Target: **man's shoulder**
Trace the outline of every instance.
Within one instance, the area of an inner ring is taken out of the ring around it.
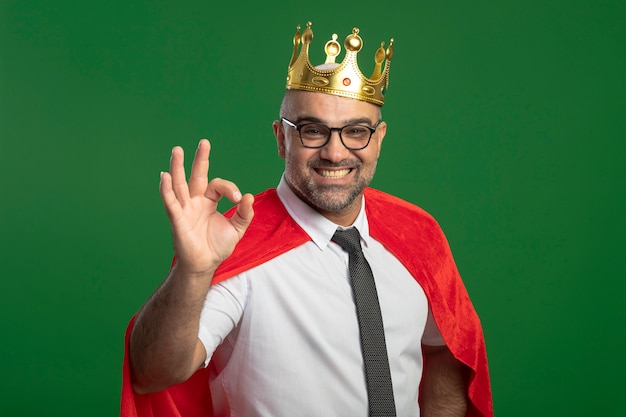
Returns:
[[[396,196],[371,188],[367,188],[365,194],[365,206],[371,235],[382,243],[393,253],[404,253],[406,248],[410,247],[424,253],[436,250],[446,244],[446,238],[440,226],[433,216],[420,207]]]
[[[381,218],[387,218],[392,217],[410,219],[414,221],[419,220],[424,222],[436,224],[436,221],[432,215],[422,208],[397,196],[390,194],[374,188],[368,187],[365,191],[365,199],[366,209],[369,217],[370,213],[377,222]]]
[[[216,283],[261,264],[294,248],[304,243],[310,239],[306,233],[289,215],[286,209],[278,197],[276,189],[268,189],[255,196],[253,220],[230,256],[220,265],[214,277],[213,283]]]

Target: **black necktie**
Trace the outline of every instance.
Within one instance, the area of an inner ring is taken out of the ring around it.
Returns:
[[[394,399],[382,319],[374,278],[370,267],[362,251],[360,241],[360,235],[356,227],[344,230],[337,230],[332,239],[349,253],[349,269],[360,331],[361,345],[364,360],[370,417],[391,417],[396,415]]]

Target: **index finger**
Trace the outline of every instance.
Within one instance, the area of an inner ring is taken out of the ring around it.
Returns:
[[[200,195],[205,192],[208,182],[209,157],[210,153],[210,142],[206,139],[202,139],[199,143],[192,165],[189,181],[189,190],[191,196]]]

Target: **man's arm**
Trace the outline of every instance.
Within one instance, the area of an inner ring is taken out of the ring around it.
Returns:
[[[206,352],[203,345],[198,339],[199,320],[204,297],[209,290],[205,282],[210,282],[211,276],[201,277],[191,277],[179,272],[175,265],[166,280],[139,311],[131,335],[129,353],[132,386],[134,391],[140,394],[162,390],[171,385],[185,381],[200,367],[206,357]]]
[[[179,147],[173,148],[169,172],[161,175],[160,193],[170,221],[177,260],[166,280],[141,309],[137,316],[130,338],[129,356],[133,389],[138,393],[154,392],[187,379],[198,369],[206,357],[206,352],[198,337],[199,322],[205,298],[209,290],[213,274],[221,262],[229,256],[251,222],[253,215],[252,205],[254,198],[248,194],[242,196],[235,184],[221,179],[208,180],[210,143],[203,139],[198,146],[188,183],[185,176],[183,150]],[[217,212],[217,203],[223,195],[238,205],[237,211],[230,219]]]
[[[446,346],[431,346],[423,345],[424,363],[424,369],[422,379],[420,397],[421,417],[465,417],[467,409],[467,391],[469,372],[469,368],[455,358]]]

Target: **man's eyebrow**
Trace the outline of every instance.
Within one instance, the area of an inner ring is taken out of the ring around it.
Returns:
[[[298,116],[294,122],[295,124],[299,124],[303,122],[317,123],[322,124],[329,126],[325,121],[316,117],[307,115]],[[372,127],[372,119],[365,117],[360,117],[358,118],[354,118],[346,120],[343,125],[344,126],[359,124],[364,124]]]

